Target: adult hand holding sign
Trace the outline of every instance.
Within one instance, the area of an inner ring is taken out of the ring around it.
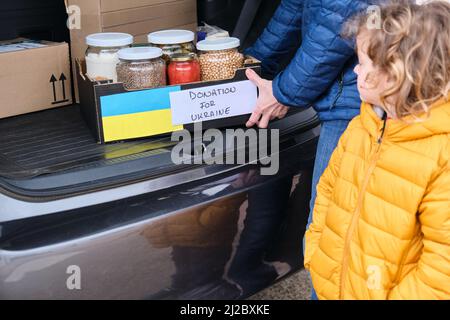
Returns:
[[[289,108],[279,103],[273,95],[272,82],[264,79],[259,76],[256,72],[251,69],[247,69],[246,74],[247,78],[257,86],[259,90],[259,96],[257,100],[256,106],[251,116],[246,125],[247,127],[251,127],[256,124],[260,128],[267,128],[269,121],[277,118],[281,119],[285,117],[289,109]]]

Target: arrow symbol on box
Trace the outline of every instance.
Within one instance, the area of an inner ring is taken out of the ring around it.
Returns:
[[[50,83],[52,83],[53,89],[54,100],[55,102],[57,101],[56,92],[55,82],[57,82],[58,81],[54,74],[53,73],[50,79]]]
[[[63,100],[66,100],[65,82],[67,79],[64,74],[65,73],[62,73],[59,79],[60,80],[62,84],[63,96]]]
[[[58,80],[55,76],[53,73],[52,75],[49,82],[52,84],[54,100],[55,101],[51,103],[55,105],[70,101],[67,99],[66,98],[66,94],[65,81],[67,80],[66,76],[62,73],[60,77],[59,76],[59,81],[61,81],[62,88],[63,92],[63,100],[59,101],[57,101],[56,86],[56,84],[55,84]]]

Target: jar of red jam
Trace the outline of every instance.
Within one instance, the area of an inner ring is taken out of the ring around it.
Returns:
[[[189,53],[182,53],[178,54],[174,54],[171,58],[168,68],[169,85],[185,84],[188,83],[197,82],[201,80],[201,76],[200,65],[195,54]]]

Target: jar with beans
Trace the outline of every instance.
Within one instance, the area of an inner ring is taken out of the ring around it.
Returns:
[[[187,30],[164,30],[151,33],[148,36],[148,41],[149,43],[162,49],[163,51],[163,57],[166,62],[169,63],[170,59],[174,54],[189,53],[196,53],[196,49],[194,43],[195,36],[194,32]]]
[[[130,90],[134,90],[164,86],[166,85],[166,65],[162,57],[162,51],[160,48],[152,47],[136,47],[119,50],[118,54],[120,61],[117,68],[118,81],[124,84],[125,89]]]
[[[211,81],[228,79],[233,78],[237,69],[242,68],[244,64],[244,58],[243,54],[239,53],[238,49],[240,45],[240,40],[237,38],[230,37],[226,38],[221,38],[201,41],[197,43],[197,48],[199,51],[199,60],[201,68],[202,81]]]

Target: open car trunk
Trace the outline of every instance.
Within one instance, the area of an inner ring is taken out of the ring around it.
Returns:
[[[171,135],[111,144],[101,145],[96,142],[80,115],[79,106],[78,105],[0,120],[0,185],[3,191],[19,197],[31,198],[36,201],[53,199],[117,186],[142,180],[171,175],[192,169],[202,165],[187,165],[177,166],[171,160],[171,151],[176,142],[171,142]],[[289,139],[292,133],[304,132],[318,125],[317,116],[312,109],[293,111],[284,119],[272,123],[270,127],[280,129],[281,144]],[[218,172],[228,170],[230,166],[221,166]],[[191,154],[186,156],[195,156],[195,148]],[[161,184],[159,188],[170,187]],[[231,152],[235,150],[224,150],[224,152]]]
[[[48,201],[137,182],[180,174],[180,178],[184,181],[195,179],[194,175],[185,173],[200,165],[184,166],[176,166],[171,160],[171,151],[174,144],[168,136],[104,145],[97,144],[80,115],[79,105],[29,114],[7,119],[0,119],[0,193],[5,193],[14,198],[21,198],[27,201]],[[2,6],[0,11],[4,17],[4,24],[0,38],[12,38],[20,36],[58,41],[70,41],[66,23],[67,17],[62,0],[47,0],[41,3],[29,0],[20,0],[12,4]],[[254,42],[276,9],[279,0],[269,2],[236,0],[230,1],[217,0],[211,1],[202,1],[198,0],[199,21],[222,24],[228,21],[224,26],[242,36],[243,49]],[[318,125],[317,116],[312,109],[294,111],[285,119],[271,123],[272,128],[281,128],[281,142],[292,139],[291,132],[305,132]],[[213,174],[229,170],[230,166],[209,166],[208,170]],[[181,182],[169,178],[170,182],[159,183],[154,187],[162,189]],[[223,150],[228,153],[234,150]],[[258,15],[258,19],[250,18]],[[244,115],[242,123],[246,120]]]

